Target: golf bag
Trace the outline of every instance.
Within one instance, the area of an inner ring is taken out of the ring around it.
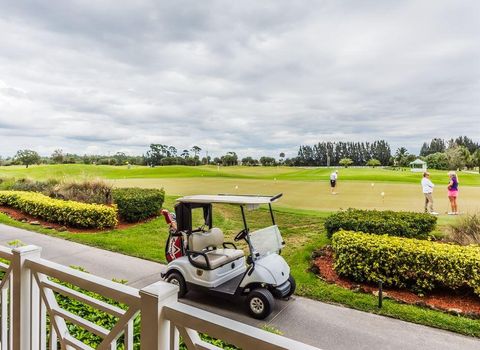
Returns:
[[[166,222],[169,226],[169,236],[165,248],[165,254],[167,262],[170,262],[180,257],[185,255],[184,241],[182,233],[177,231],[177,226],[175,218],[175,214],[170,213],[166,210],[162,210],[162,214],[165,218]]]

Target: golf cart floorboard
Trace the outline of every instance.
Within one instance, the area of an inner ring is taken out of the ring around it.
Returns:
[[[242,273],[236,277],[212,289],[212,291],[217,292],[224,294],[234,295],[240,283],[244,276],[244,274]]]

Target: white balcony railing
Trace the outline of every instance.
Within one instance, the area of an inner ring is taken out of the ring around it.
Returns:
[[[177,301],[177,287],[164,282],[158,282],[140,290],[77,270],[57,264],[41,258],[41,248],[34,246],[28,246],[11,249],[0,246],[0,270],[3,275],[0,285],[0,350],[68,350],[72,349],[89,350],[94,348],[81,341],[71,334],[71,330],[76,327],[97,337],[95,349],[105,349],[178,350],[181,336],[188,350],[221,349],[202,340],[198,332],[234,345],[242,349],[281,350],[279,349],[313,350],[317,348],[183,304]],[[72,313],[59,304],[59,295],[68,301],[88,306],[110,316],[110,320],[115,320],[115,324],[108,329],[83,317],[78,313]],[[140,334],[134,334],[134,323],[141,314]]]

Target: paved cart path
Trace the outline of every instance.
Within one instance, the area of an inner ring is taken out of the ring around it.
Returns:
[[[448,332],[333,305],[298,297],[286,302],[278,302],[275,311],[267,320],[260,322],[245,315],[241,301],[235,302],[223,300],[215,300],[202,294],[190,293],[184,302],[230,318],[256,326],[261,326],[267,323],[284,332],[285,336],[328,350],[359,349],[422,349],[427,350],[480,349],[480,340],[463,336]],[[43,248],[42,257],[61,264],[82,266],[90,272],[105,278],[119,278],[128,280],[130,285],[140,288],[159,280],[163,265],[157,263],[119,254],[0,224],[0,245],[6,245],[10,241],[17,239],[24,243],[37,245]]]

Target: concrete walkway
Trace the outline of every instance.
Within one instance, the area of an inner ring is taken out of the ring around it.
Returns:
[[[275,311],[267,320],[260,322],[249,317],[245,314],[241,300],[235,302],[219,299],[214,300],[210,296],[189,292],[188,299],[182,299],[185,303],[246,323],[259,327],[265,324],[271,325],[283,332],[285,336],[328,350],[359,349],[422,349],[427,350],[480,349],[480,340],[463,336],[448,332],[337,306],[298,297],[287,302],[281,301],[277,303]],[[141,288],[160,279],[160,273],[164,267],[160,264],[99,249],[32,232],[11,227],[0,224],[0,245],[6,245],[10,241],[17,239],[24,243],[37,245],[43,248],[42,257],[61,264],[82,266],[90,272],[108,279],[115,278],[128,280],[130,285]]]

